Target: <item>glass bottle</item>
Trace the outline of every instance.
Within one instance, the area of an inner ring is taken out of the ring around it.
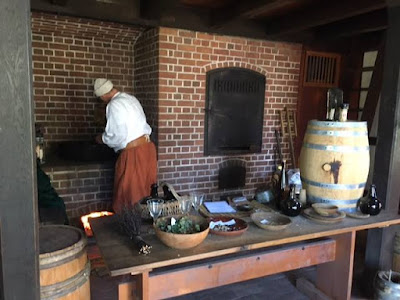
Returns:
[[[300,214],[301,210],[301,203],[296,199],[295,194],[295,185],[291,183],[290,187],[290,191],[288,196],[285,200],[281,202],[281,209],[284,214],[288,216],[297,216]]]
[[[359,206],[362,213],[366,214],[375,215],[379,214],[382,208],[382,206],[381,201],[377,198],[376,187],[374,184],[371,184],[368,194],[368,196],[360,201],[360,206]]]
[[[153,183],[151,186],[151,191],[150,195],[152,198],[156,198],[160,197],[158,195],[158,187],[157,183]]]
[[[164,198],[164,200],[176,200],[175,196],[173,195],[171,191],[167,185],[163,185]]]

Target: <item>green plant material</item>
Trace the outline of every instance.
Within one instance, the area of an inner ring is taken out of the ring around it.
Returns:
[[[164,221],[159,221],[158,226],[161,230],[169,233],[182,234],[188,234],[197,233],[201,231],[200,225],[198,224],[194,224],[192,220],[190,218],[186,217],[181,217],[174,225],[168,224]]]

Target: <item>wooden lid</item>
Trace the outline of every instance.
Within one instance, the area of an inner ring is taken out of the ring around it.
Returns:
[[[40,254],[50,253],[67,248],[77,243],[84,238],[83,231],[75,227],[63,225],[48,225],[39,227],[39,240]]]

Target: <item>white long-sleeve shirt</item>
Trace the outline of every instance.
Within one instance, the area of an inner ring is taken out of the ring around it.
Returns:
[[[103,142],[113,149],[116,152],[125,148],[128,143],[137,138],[145,134],[150,135],[152,130],[148,123],[146,121],[146,117],[139,101],[135,97],[121,92],[117,92],[107,105],[106,110],[106,114],[107,122],[104,133],[102,135]]]

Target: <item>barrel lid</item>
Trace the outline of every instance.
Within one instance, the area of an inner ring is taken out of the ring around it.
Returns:
[[[75,227],[63,225],[46,225],[39,227],[39,242],[40,254],[43,254],[52,252],[67,248],[77,243],[81,240],[83,236],[83,231]]]

